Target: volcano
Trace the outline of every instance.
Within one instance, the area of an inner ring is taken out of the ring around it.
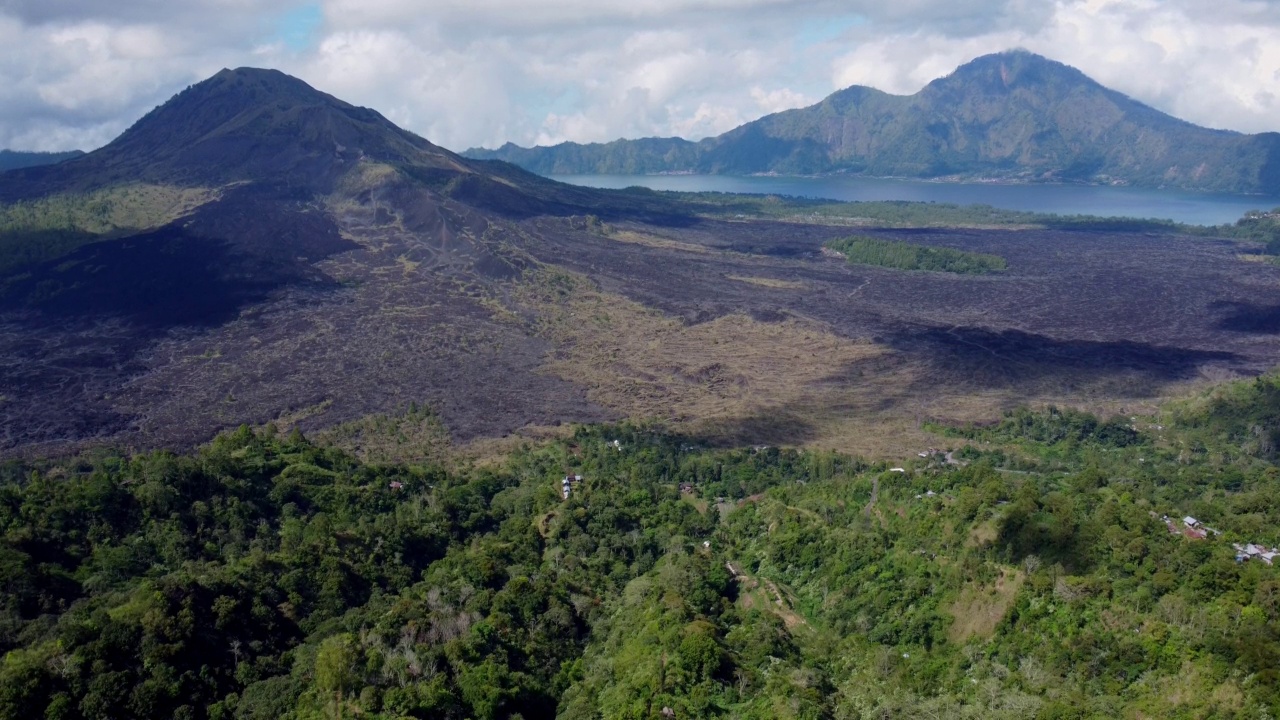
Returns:
[[[628,418],[656,420],[726,443],[817,444],[870,453],[902,452],[924,441],[919,417],[983,421],[1020,402],[1141,402],[1208,373],[1256,372],[1280,359],[1272,318],[1280,304],[1279,268],[1237,260],[1247,243],[1184,238],[1167,226],[1071,230],[1020,217],[1008,228],[982,211],[964,227],[900,227],[898,206],[872,211],[782,198],[670,195],[639,189],[608,191],[563,185],[500,161],[468,159],[275,70],[229,69],[184,90],[101,149],[58,163],[0,173],[0,453],[71,453],[99,443],[136,448],[193,446],[232,426],[269,423],[321,434],[368,458],[415,443],[438,422],[456,444],[557,432],[556,425]],[[997,277],[965,277],[849,265],[823,252],[823,243],[853,233],[1003,256],[1009,268]],[[405,411],[430,407],[432,422],[406,428]]]
[[[560,186],[506,164],[468,161],[392,124],[375,111],[350,105],[278,71],[243,68],[222,71],[150,112],[109,145],[66,163],[0,173],[0,196],[10,220],[0,243],[0,313],[16,341],[8,350],[5,438],[11,447],[131,434],[177,441],[197,438],[227,421],[264,418],[325,403],[335,383],[363,386],[351,417],[418,399],[442,400],[441,386],[484,384],[476,374],[525,375],[547,348],[521,331],[495,325],[460,288],[477,288],[521,274],[531,259],[508,240],[513,220],[538,215],[664,213],[663,202]],[[157,370],[160,356],[195,339],[212,343],[200,352],[233,363],[215,380],[202,373],[223,363],[159,363],[182,376],[194,370],[202,379],[186,383]],[[586,407],[581,391],[548,378],[530,377],[524,389],[554,414],[564,402]],[[457,353],[458,334],[502,341],[514,366],[497,359],[477,367]],[[517,427],[539,418],[520,414],[529,403],[504,403],[481,424]],[[310,313],[318,297],[332,304],[329,321]],[[459,412],[469,416],[490,403],[472,396]],[[396,307],[413,304],[414,311],[398,316]],[[275,314],[279,322],[263,323],[263,313]],[[341,355],[318,373],[315,366]],[[385,278],[388,263],[400,271]],[[48,354],[48,341],[62,349]]]

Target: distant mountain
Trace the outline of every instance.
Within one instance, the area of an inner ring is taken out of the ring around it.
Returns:
[[[469,157],[503,159],[542,174],[691,172],[715,174],[857,174],[875,176],[995,178],[1016,180],[1118,183],[1220,191],[1280,193],[1280,133],[1250,135],[1198,127],[1165,114],[1095,82],[1076,69],[1022,50],[978,57],[911,96],[896,96],[863,86],[848,87],[809,107],[773,114],[700,142],[659,138],[586,145],[571,143],[527,149],[508,144],[496,150],[472,149],[463,154]]]
[[[696,143],[679,138],[644,138],[635,140],[619,140],[602,144],[582,144],[567,142],[555,146],[526,148],[508,142],[496,150],[472,149],[465,151],[462,155],[475,159],[493,159],[506,161],[531,171],[546,175],[571,174],[656,174],[675,171],[692,171],[700,166],[700,154],[705,143]]]
[[[0,172],[27,167],[54,164],[83,155],[83,151],[76,150],[63,152],[23,152],[4,149],[0,151]]]

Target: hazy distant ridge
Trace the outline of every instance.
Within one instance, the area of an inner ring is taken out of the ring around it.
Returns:
[[[874,176],[992,178],[1037,181],[1099,182],[1237,192],[1280,193],[1280,133],[1251,135],[1203,128],[1170,116],[1096,83],[1078,70],[1023,50],[979,57],[910,96],[897,96],[859,85],[836,92],[814,106],[773,114],[696,143],[676,138],[649,138],[598,144],[565,143],[551,147],[522,148],[509,143],[496,150],[472,149],[463,154],[476,159],[501,159],[542,174],[642,174],[676,172],[719,174],[861,174]]]
[[[83,155],[83,151],[76,150],[63,152],[30,152],[14,151],[5,149],[0,151],[0,172],[16,169],[54,164]]]

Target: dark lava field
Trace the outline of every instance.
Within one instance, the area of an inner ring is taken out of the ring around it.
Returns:
[[[299,212],[326,243],[276,255],[265,264],[237,271],[208,243],[163,237],[94,244],[27,277],[26,301],[0,307],[0,445],[6,453],[67,451],[107,440],[136,447],[192,445],[229,426],[277,421],[311,431],[377,413],[394,413],[417,401],[434,408],[458,441],[499,438],[533,426],[654,416],[693,427],[713,419],[713,434],[734,440],[825,444],[872,453],[906,448],[920,439],[920,420],[984,421],[1017,404],[1059,402],[1125,412],[1203,381],[1261,372],[1280,362],[1280,267],[1240,260],[1248,244],[1153,234],[1035,230],[857,229],[878,237],[1001,255],[1009,270],[984,277],[851,266],[823,252],[823,241],[852,233],[848,227],[756,220],[670,219],[659,224],[549,216],[491,220],[449,203],[413,218],[367,201]],[[111,297],[73,297],[79,306],[29,301],[43,279],[77,272],[116,273],[123,283]],[[577,283],[551,292],[535,292],[550,268]],[[874,426],[900,439],[859,443]],[[189,317],[192,287],[209,303]],[[795,350],[824,338],[840,350]],[[574,332],[556,334],[549,318],[560,316]],[[589,287],[595,311],[574,305]]]
[[[544,220],[533,253],[541,260],[578,270],[608,289],[696,324],[728,313],[746,313],[766,323],[790,316],[817,319],[845,338],[868,338],[932,366],[931,381],[975,387],[1012,386],[1080,369],[1095,374],[1133,374],[1135,394],[1158,392],[1163,383],[1193,379],[1212,369],[1253,373],[1272,367],[1280,356],[1280,268],[1239,259],[1251,246],[1233,241],[1146,234],[1032,230],[858,229],[858,234],[1004,256],[1008,271],[984,276],[904,271],[848,264],[821,252],[825,240],[850,235],[849,228],[772,222],[702,222],[687,228],[634,227],[634,231],[688,245],[687,249],[602,241],[596,237],[569,233]],[[735,281],[730,276],[780,280],[774,287]]]

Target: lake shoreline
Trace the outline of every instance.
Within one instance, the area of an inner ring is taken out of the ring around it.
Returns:
[[[661,191],[779,195],[844,202],[877,201],[934,202],[962,205],[987,205],[1001,209],[1062,215],[1079,215],[1171,221],[1191,225],[1209,226],[1233,223],[1248,211],[1280,206],[1280,196],[1252,195],[1100,184],[998,180],[889,178],[842,174],[815,176],[767,174],[745,175],[710,175],[687,173],[665,173],[642,175],[552,175],[551,179],[581,186],[615,189],[638,186]]]

